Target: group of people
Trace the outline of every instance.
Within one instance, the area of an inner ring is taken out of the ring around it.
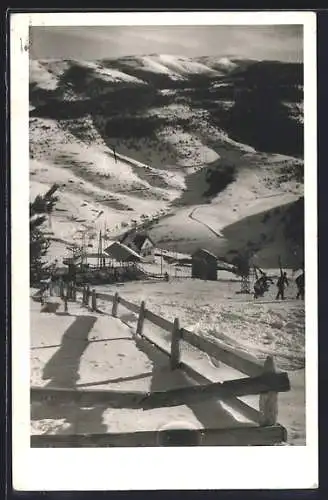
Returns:
[[[254,284],[254,298],[256,299],[263,296],[265,292],[269,290],[269,283],[274,284],[273,278],[268,277],[266,273],[259,269],[260,275],[256,280]],[[280,275],[276,283],[277,289],[276,300],[285,300],[285,289],[289,284],[287,276],[287,273],[281,270]],[[304,299],[305,291],[305,270],[297,277],[295,281],[297,288],[297,292],[296,299]]]

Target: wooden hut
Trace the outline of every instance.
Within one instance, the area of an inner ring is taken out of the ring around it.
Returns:
[[[210,252],[204,249],[199,249],[193,253],[192,258],[192,277],[204,280],[210,280],[217,281],[217,257]]]
[[[143,261],[142,257],[136,252],[130,248],[120,242],[114,241],[104,250],[105,254],[110,258],[121,264],[128,263],[137,263]]]
[[[124,244],[133,250],[144,259],[145,262],[154,262],[155,258],[154,255],[155,247],[154,243],[151,239],[147,233],[140,233],[136,231],[129,231],[120,239],[120,243]]]

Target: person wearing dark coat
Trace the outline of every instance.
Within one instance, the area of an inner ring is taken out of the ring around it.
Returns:
[[[285,298],[284,294],[285,288],[285,286],[288,286],[288,281],[286,272],[282,273],[281,271],[281,274],[277,282],[278,291],[276,296],[276,300],[278,300],[280,297],[283,301]]]
[[[256,299],[263,296],[265,292],[269,290],[269,283],[273,283],[272,279],[271,278],[267,276],[267,274],[262,271],[261,272],[261,276],[255,281],[254,288],[254,298]]]
[[[304,300],[305,290],[305,273],[303,270],[303,273],[297,277],[295,281],[297,286],[298,292],[296,298],[297,299],[302,298],[300,299]]]

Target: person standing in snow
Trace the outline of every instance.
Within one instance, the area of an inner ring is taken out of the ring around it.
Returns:
[[[304,300],[305,290],[305,273],[303,270],[303,273],[297,277],[295,281],[297,286],[298,292],[296,298],[297,299],[302,298],[300,299]]]
[[[288,281],[286,272],[282,272],[282,270],[281,269],[281,274],[277,282],[278,291],[276,296],[276,300],[278,300],[280,297],[283,301],[285,299],[284,292],[285,290],[285,286],[288,286]]]
[[[254,298],[256,299],[263,296],[265,292],[269,291],[269,283],[273,283],[272,278],[268,277],[266,273],[259,268],[254,267],[255,272],[256,276],[256,280],[254,286]],[[258,277],[257,270],[261,273],[261,277]]]

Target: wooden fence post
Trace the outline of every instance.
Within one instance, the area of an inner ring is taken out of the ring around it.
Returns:
[[[138,320],[137,324],[136,335],[142,335],[143,327],[145,316],[145,301],[142,301],[140,306]]]
[[[89,285],[87,285],[86,289],[85,304],[87,306],[89,305],[90,289]]]
[[[117,317],[117,312],[119,300],[119,295],[117,291],[114,296],[113,304],[112,309],[112,315],[113,317]]]
[[[180,344],[181,332],[180,328],[179,319],[175,318],[173,326],[171,344],[171,355],[170,359],[171,369],[173,370],[179,368],[180,362]]]
[[[64,305],[64,312],[68,312],[68,290],[67,290],[63,297]]]
[[[96,311],[97,310],[96,297],[96,293],[95,289],[92,290],[91,301],[91,309],[92,311]]]
[[[264,393],[260,395],[259,403],[260,417],[260,426],[267,426],[276,424],[278,415],[278,393],[270,391],[271,392]],[[264,366],[264,373],[272,373],[276,372],[276,369],[273,357],[272,356],[268,356],[265,361]]]

